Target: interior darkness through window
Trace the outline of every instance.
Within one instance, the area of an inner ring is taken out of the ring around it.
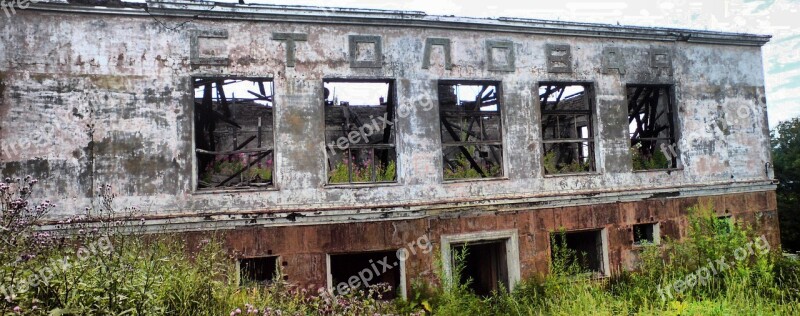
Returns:
[[[275,279],[277,272],[277,267],[278,257],[262,257],[258,258],[250,258],[240,259],[240,276],[243,284],[259,283],[264,284],[268,283]]]
[[[396,251],[385,251],[381,252],[368,252],[344,254],[330,255],[330,262],[333,290],[339,294],[345,294],[350,291],[354,290],[351,285],[356,285],[355,290],[366,291],[368,286],[375,286],[381,284],[388,285],[390,288],[389,292],[381,293],[383,299],[389,300],[399,297],[400,289],[401,268],[400,265],[404,263],[398,259]],[[340,290],[346,284],[344,293]]]
[[[637,245],[651,244],[655,243],[656,224],[638,224],[633,226],[634,244]]]
[[[602,235],[601,230],[595,230],[593,231],[561,232],[555,233],[551,236],[551,257],[560,256],[564,259],[565,266],[575,266],[579,268],[581,272],[591,272],[599,274],[604,274]]]

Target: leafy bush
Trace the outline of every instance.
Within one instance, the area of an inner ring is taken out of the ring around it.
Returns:
[[[646,170],[669,169],[672,163],[668,157],[662,152],[658,150],[649,155],[644,154],[641,149],[642,143],[638,143],[630,148],[634,170]]]
[[[446,164],[444,171],[444,177],[446,180],[467,179],[474,179],[482,177],[480,173],[474,169],[464,153],[458,152],[455,157],[451,162],[452,164]],[[502,176],[502,166],[499,164],[494,164],[487,160],[481,160],[481,162],[476,161],[486,177],[498,177]],[[471,157],[475,157],[476,147],[471,146],[466,148],[467,151]]]
[[[576,173],[587,172],[591,170],[592,165],[592,161],[583,162],[576,160],[568,163],[564,162],[559,163],[556,151],[548,151],[543,158],[544,168],[547,174],[563,174]]]

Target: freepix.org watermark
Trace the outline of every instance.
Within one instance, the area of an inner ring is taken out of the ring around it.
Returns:
[[[736,265],[738,263],[753,255],[764,255],[770,252],[770,246],[765,236],[762,236],[740,248],[736,249],[733,254],[733,258],[728,258],[724,257],[708,261],[708,265],[698,268],[695,272],[691,273],[684,277],[666,285],[660,286],[657,290],[663,301],[674,299],[674,295],[677,295],[694,287],[700,285],[702,286],[708,284],[712,278]]]
[[[39,2],[43,0],[0,0],[0,7],[5,14],[6,17],[9,18],[13,15],[15,15],[17,9],[23,10],[29,8],[30,4],[31,5]]]
[[[63,273],[79,263],[84,262],[93,258],[98,255],[109,255],[114,249],[113,245],[109,237],[105,236],[89,244],[78,249],[74,256],[65,256],[60,259],[54,260],[31,275],[25,279],[19,280],[14,284],[0,286],[0,299],[4,299],[8,302],[12,302],[16,299],[17,295],[24,293],[43,284],[47,285],[57,273]]]
[[[336,141],[332,141],[325,145],[326,148],[325,153],[327,159],[329,150],[332,157],[337,155],[336,149],[343,151],[348,149],[352,145],[356,145],[363,142],[369,144],[369,137],[376,133],[381,131],[388,126],[394,126],[396,122],[389,119],[387,114],[377,117],[371,116],[369,121],[365,123],[355,131],[351,131],[348,135],[340,137]],[[397,109],[396,114],[397,118],[405,118],[409,117],[415,108],[422,112],[431,111],[434,107],[434,103],[431,99],[423,97],[421,100],[413,101],[408,104],[400,104]]]
[[[369,260],[369,266],[358,273],[349,277],[345,282],[341,282],[334,286],[335,291],[341,295],[345,295],[352,290],[355,290],[362,286],[368,287],[373,279],[378,278],[385,273],[389,272],[404,262],[412,256],[417,255],[419,251],[424,254],[429,253],[434,249],[427,235],[423,235],[416,240],[407,244],[407,246],[396,251],[394,260],[390,260],[388,255],[377,261]]]

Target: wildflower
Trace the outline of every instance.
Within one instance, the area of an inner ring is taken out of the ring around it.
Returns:
[[[21,307],[19,306],[15,306],[13,309],[14,313],[21,314]]]

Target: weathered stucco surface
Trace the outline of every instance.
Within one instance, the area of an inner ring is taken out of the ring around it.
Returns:
[[[358,12],[347,10],[305,10],[254,6],[184,7],[168,4],[154,5],[154,17],[137,8],[107,8],[41,3],[0,22],[3,36],[0,48],[0,136],[2,177],[37,176],[43,184],[37,194],[57,201],[60,218],[99,202],[92,189],[110,183],[118,194],[117,206],[139,206],[153,231],[246,228],[230,233],[230,245],[251,255],[263,254],[247,236],[264,235],[262,240],[286,239],[309,249],[284,251],[314,257],[288,256],[297,262],[317,262],[323,269],[325,251],[356,251],[365,226],[385,232],[387,241],[362,248],[389,248],[423,232],[439,235],[456,231],[513,227],[525,231],[531,225],[542,231],[568,226],[614,227],[624,231],[636,212],[651,212],[653,218],[677,221],[667,232],[680,232],[679,216],[688,202],[719,195],[718,211],[752,216],[766,212],[773,240],[777,234],[769,145],[761,49],[765,37],[666,30],[584,25],[553,25],[537,22],[464,19],[384,12]],[[192,77],[214,75],[274,78],[276,184],[274,190],[195,192]],[[348,187],[326,185],[322,80],[333,78],[376,78],[397,80],[398,119],[397,123],[398,184]],[[436,86],[439,79],[492,80],[502,82],[504,179],[443,183]],[[595,122],[597,172],[589,175],[546,177],[543,170],[537,83],[543,81],[590,82],[596,91]],[[680,170],[632,172],[625,84],[657,84],[674,85]],[[383,62],[381,68],[350,68],[349,35],[374,35],[382,38]],[[489,71],[486,45],[487,40],[513,41],[515,71]],[[549,243],[531,230],[532,247],[521,251],[524,276],[543,270]],[[572,73],[548,73],[546,44],[570,44],[572,55]],[[200,57],[228,57],[229,66],[193,65],[190,56],[194,31],[227,31],[228,38],[199,38]],[[452,70],[445,67],[442,46],[433,46],[430,69],[422,68],[426,38],[445,38],[451,41]],[[307,41],[296,41],[296,67],[286,67],[286,42],[273,40],[272,33],[307,33]],[[603,50],[612,46],[622,51],[626,74],[603,70]],[[671,69],[651,67],[651,53],[663,49],[671,59]],[[319,285],[320,273],[304,270],[302,280]],[[354,231],[336,238],[318,231],[334,229]],[[612,262],[623,264],[622,250],[614,250]],[[429,221],[442,216],[473,219]],[[761,202],[735,203],[736,199],[752,198]],[[269,230],[262,227],[315,225]],[[335,238],[354,247],[336,246]],[[614,209],[607,218],[599,209]],[[319,238],[319,242],[303,242],[308,238]],[[599,218],[587,223],[583,216]]]

